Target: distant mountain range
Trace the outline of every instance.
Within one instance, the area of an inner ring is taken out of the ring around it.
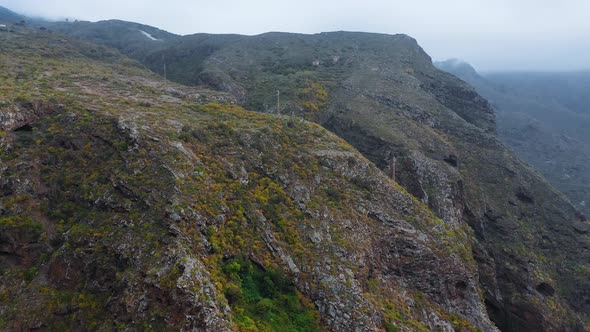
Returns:
[[[479,93],[491,102],[496,111],[497,117],[498,133],[501,139],[522,158],[541,171],[550,182],[569,196],[575,206],[586,214],[590,216],[590,92],[590,71],[568,72],[514,72],[478,74],[472,66],[460,60],[450,60],[436,63],[439,68],[454,74],[474,86]]]

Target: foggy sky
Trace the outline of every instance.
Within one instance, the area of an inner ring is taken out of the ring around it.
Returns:
[[[422,47],[436,60],[459,58],[471,63],[480,71],[525,70],[563,70],[590,69],[590,0],[343,0],[155,0],[0,0],[0,5],[23,14],[53,18],[66,18],[95,21],[114,18],[147,24],[178,34],[191,34],[196,32],[255,34],[271,31],[280,31],[306,33],[341,30],[389,33],[404,33],[416,38]]]

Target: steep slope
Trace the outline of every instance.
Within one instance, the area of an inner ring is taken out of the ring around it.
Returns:
[[[362,331],[495,330],[485,312],[471,250],[471,233],[467,225],[445,223],[385,175],[347,143],[317,125],[300,119],[247,112],[232,103],[234,97],[218,92],[188,88],[165,82],[109,48],[69,40],[54,33],[17,28],[0,34],[0,330],[201,330]]]
[[[24,19],[24,16],[18,14],[4,7],[0,6],[0,24],[8,24],[15,23],[19,22]]]
[[[587,316],[589,311],[588,224],[562,195],[546,183],[544,179],[510,153],[498,140],[495,134],[494,114],[488,103],[464,82],[433,67],[431,60],[412,38],[402,35],[395,36],[340,32],[308,35],[272,33],[249,37],[204,35],[185,37],[170,47],[154,51],[143,63],[156,70],[163,66],[162,59],[170,59],[177,50],[184,50],[166,67],[181,75],[168,77],[184,83],[205,84],[232,94],[239,102],[251,109],[266,112],[299,115],[319,122],[347,140],[384,171],[390,173],[394,164],[396,181],[425,203],[453,230],[460,230],[468,223],[475,232],[474,255],[489,315],[503,331],[583,329],[577,316]],[[281,101],[277,104],[276,89],[280,90]],[[204,39],[210,47],[202,47],[200,41]]]
[[[583,72],[561,73],[498,73],[481,76],[468,64],[456,60],[438,63],[439,68],[452,73],[474,86],[480,94],[489,99],[497,110],[498,132],[501,139],[522,158],[541,171],[548,180],[570,198],[576,208],[586,215],[590,214],[590,143],[590,137],[587,129],[590,125],[590,112],[585,102],[586,92],[590,85],[590,74]]]

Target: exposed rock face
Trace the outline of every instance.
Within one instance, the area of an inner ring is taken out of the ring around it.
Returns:
[[[391,158],[397,158],[396,180],[415,196],[425,203],[452,229],[460,229],[468,223],[476,235],[472,246],[478,267],[479,285],[483,290],[488,313],[502,330],[540,330],[582,329],[577,317],[588,313],[585,297],[588,292],[587,274],[589,259],[585,249],[587,241],[576,228],[576,211],[563,196],[550,187],[541,177],[507,151],[496,136],[494,114],[489,104],[462,81],[433,67],[430,59],[412,39],[404,35],[392,36],[341,32],[307,36],[271,33],[253,37],[224,37],[206,53],[198,56],[199,66],[191,75],[185,72],[175,78],[182,82],[210,83],[235,95],[245,106],[264,112],[276,112],[276,101],[271,96],[274,89],[281,89],[284,107],[280,112],[314,118],[356,147],[370,160],[389,174]],[[330,101],[323,105],[317,93],[310,96],[311,82],[324,86]],[[171,65],[184,69],[192,59],[185,58]],[[171,52],[172,48],[155,52],[149,59],[158,59],[160,52]],[[557,289],[555,293],[544,291],[543,283]],[[468,289],[473,286],[468,281],[456,282]],[[208,36],[207,43],[213,43],[215,36]],[[337,63],[329,60],[338,57]]]
[[[535,167],[557,188],[566,194],[576,208],[586,215],[590,215],[590,176],[588,170],[590,163],[590,136],[587,129],[590,124],[590,114],[587,107],[587,99],[585,91],[590,87],[590,75],[587,71],[556,73],[500,73],[481,76],[468,63],[451,60],[437,63],[438,67],[455,75],[473,85],[479,93],[493,104],[497,112],[499,138],[520,157]]]
[[[380,329],[427,330],[481,329],[495,332],[480,295],[476,267],[471,257],[471,232],[464,224],[447,225],[344,141],[317,125],[300,119],[251,113],[230,104],[197,104],[193,95],[232,101],[219,93],[165,84],[122,57],[99,61],[84,55],[90,46],[22,28],[10,35],[0,35],[1,55],[10,65],[5,79],[0,126],[0,270],[0,326],[3,330],[46,329],[228,331],[238,329],[279,329],[266,315],[271,315],[287,329],[376,331]],[[20,66],[36,74],[55,70],[45,83],[23,94],[23,81],[16,80]],[[50,59],[24,56],[41,50],[56,54]]]
[[[10,329],[68,326],[74,328],[99,324],[105,315],[127,328],[222,330],[251,327],[272,328],[259,314],[263,307],[279,315],[296,315],[309,329],[374,331],[379,329],[426,330],[583,330],[582,321],[587,318],[589,258],[585,222],[567,201],[530,168],[512,156],[496,138],[493,112],[487,103],[462,81],[435,69],[422,49],[410,37],[352,33],[330,33],[310,36],[272,33],[253,37],[200,35],[187,37],[185,44],[168,41],[140,59],[155,69],[162,54],[175,55],[178,48],[192,50],[194,57],[176,57],[169,73],[179,81],[205,83],[232,94],[236,100],[254,110],[299,115],[322,123],[357,149],[317,125],[295,118],[250,113],[229,105],[196,105],[191,92],[172,95],[159,80],[113,54],[108,66],[76,50],[74,69],[65,64],[51,85],[61,90],[43,88],[27,96],[27,100],[54,99],[64,105],[64,112],[49,114],[32,124],[30,134],[3,131],[2,142],[12,142],[12,156],[3,157],[2,207],[6,217],[45,223],[39,234],[48,258],[16,263],[1,262],[11,272],[4,277],[0,310]],[[22,31],[12,48],[1,49],[5,56],[43,72],[50,66],[41,59],[29,60],[19,53],[39,37]],[[45,49],[88,47],[74,43],[63,45],[47,37]],[[10,68],[10,92],[19,91],[18,68]],[[284,107],[276,110],[275,89],[281,89]],[[5,232],[19,236],[14,225],[4,221]],[[25,194],[21,202],[10,202],[13,191]],[[396,159],[395,180],[384,175],[392,173],[392,158]],[[297,305],[287,307],[278,299],[292,299]],[[71,297],[55,303],[50,299],[66,294]],[[262,297],[253,304],[245,294]],[[96,72],[107,78],[96,82]],[[34,292],[47,284],[45,292]],[[7,98],[8,108],[16,102]]]
[[[49,114],[59,111],[60,106],[50,105],[45,104],[42,102],[37,102],[33,103],[29,102],[22,102],[9,105],[5,102],[0,113],[0,130],[10,131],[23,130],[29,130],[31,124],[38,120],[43,116]]]
[[[388,169],[388,159],[392,156],[402,160],[396,178],[413,194],[429,205],[432,210],[450,225],[468,223],[475,232],[474,257],[479,266],[479,274],[490,316],[502,330],[543,330],[582,329],[575,323],[575,312],[588,313],[582,298],[587,291],[577,288],[587,283],[571,280],[579,277],[572,266],[588,265],[588,256],[578,249],[587,246],[585,238],[575,235],[575,210],[562,195],[554,190],[525,165],[512,156],[498,141],[494,134],[493,112],[487,103],[461,82],[417,61],[406,59],[413,70],[410,79],[419,79],[421,89],[409,89],[398,83],[388,91],[401,96],[415,95],[393,105],[380,102],[388,95],[377,95],[367,101],[364,93],[366,84],[335,91],[335,106],[325,125],[350,142],[383,169]],[[530,290],[543,283],[545,278],[551,280],[557,288],[561,287],[562,304],[573,318],[562,319],[563,313],[543,304],[548,299],[558,302],[558,298]],[[409,107],[427,110],[429,116],[409,120],[403,110]],[[381,70],[382,75],[373,78],[376,86],[384,86],[395,80],[396,75],[388,75],[386,70]],[[357,127],[370,134],[364,137],[358,133]],[[375,147],[370,141],[380,141]],[[388,126],[391,133],[385,131]]]

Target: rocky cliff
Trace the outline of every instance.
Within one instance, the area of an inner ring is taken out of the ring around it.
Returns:
[[[17,28],[1,34],[0,181],[0,322],[2,330],[284,330],[360,330],[496,330],[485,312],[470,244],[470,229],[461,225],[450,226],[431,213],[427,206],[410,195],[347,143],[316,124],[296,118],[247,112],[234,104],[232,95],[169,84],[112,50],[47,33]]]
[[[524,72],[504,73],[489,73],[482,77],[468,64],[459,60],[449,60],[435,64],[440,68],[457,76],[475,87],[478,92],[492,103],[497,113],[498,132],[499,138],[520,157],[538,169],[549,182],[568,196],[574,206],[585,215],[590,215],[590,173],[588,167],[590,163],[590,136],[587,129],[590,125],[590,115],[588,111],[585,91],[590,87],[590,74],[586,72],[528,73]]]
[[[166,64],[168,77],[179,82],[205,85],[220,92],[174,85],[142,70],[138,64],[109,49],[42,32],[20,31],[2,34],[2,136],[2,242],[2,324],[7,329],[37,328],[257,330],[426,330],[545,331],[583,330],[589,309],[588,224],[559,192],[497,141],[494,114],[488,103],[464,82],[433,67],[430,59],[411,37],[342,32],[308,35],[271,33],[253,37],[197,35],[163,42],[135,57],[156,72]],[[265,114],[250,113],[232,102]]]
[[[199,64],[193,72],[184,70],[178,81],[202,83],[230,93],[246,107],[263,112],[299,115],[322,124],[354,146],[385,173],[391,175],[395,164],[395,180],[426,205],[454,231],[469,225],[474,234],[472,241],[473,258],[478,267],[478,277],[488,314],[500,329],[508,331],[582,329],[575,316],[588,314],[588,253],[587,220],[575,210],[564,196],[553,188],[537,173],[517,158],[499,142],[496,132],[494,113],[489,104],[464,82],[435,68],[427,54],[408,36],[338,32],[309,35],[271,33],[252,37],[233,37],[197,57]],[[274,89],[281,90],[282,106],[275,104]],[[187,57],[172,65],[184,68],[187,61],[194,61],[195,57]],[[160,54],[174,51],[174,47],[154,52],[153,59],[161,58]],[[190,48],[190,43],[184,43],[183,48]]]

